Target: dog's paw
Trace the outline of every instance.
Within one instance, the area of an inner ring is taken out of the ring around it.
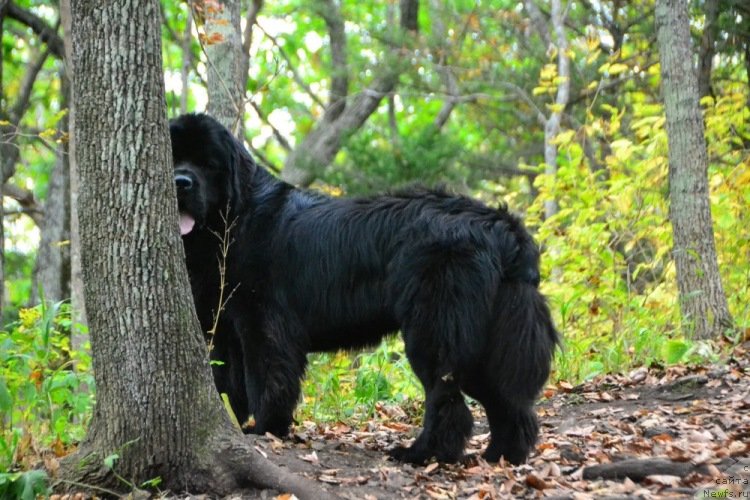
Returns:
[[[409,463],[417,465],[424,465],[431,457],[428,453],[415,447],[397,446],[386,452],[394,460],[401,462]]]
[[[244,434],[257,434],[256,430],[255,432],[256,426],[253,424],[248,424],[243,426],[242,425],[241,429]]]

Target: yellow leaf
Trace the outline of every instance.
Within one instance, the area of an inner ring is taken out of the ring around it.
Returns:
[[[586,35],[586,44],[589,51],[594,51],[598,49],[600,44],[600,39],[596,33],[591,32]]]
[[[601,49],[596,49],[596,50],[588,55],[586,59],[586,63],[588,64],[592,64],[601,54]]]
[[[554,64],[545,64],[541,71],[540,79],[545,80],[550,80],[554,78],[557,74],[557,66]]]
[[[567,144],[571,142],[575,134],[575,130],[567,130],[560,133],[553,139],[552,143],[560,145]]]
[[[621,63],[614,63],[609,66],[608,73],[611,75],[616,75],[624,72],[628,70],[630,68],[626,65]]]

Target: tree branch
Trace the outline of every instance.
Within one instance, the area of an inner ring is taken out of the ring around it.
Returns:
[[[252,0],[251,4],[248,10],[242,44],[243,48],[243,52],[249,60],[249,55],[252,44],[253,27],[257,24],[257,19],[265,0]]]
[[[285,151],[289,152],[293,149],[281,132],[274,126],[260,108],[255,101],[251,100],[249,102],[251,106],[255,111],[258,116],[266,125],[270,127],[274,136],[278,142]]]
[[[323,102],[304,81],[296,70],[290,59],[276,38],[268,32],[256,21],[256,25],[261,31],[272,43],[276,48],[281,56],[286,62],[294,80],[312,99],[316,103],[325,109],[326,107]]]
[[[446,90],[447,96],[438,114],[433,122],[433,125],[437,131],[441,130],[449,118],[458,103],[457,96],[460,92],[457,80],[450,66],[448,66],[448,57],[449,47],[446,29],[441,16],[440,10],[442,3],[437,0],[431,0],[430,5],[432,10],[431,17],[433,24],[433,33],[438,42],[438,51],[436,68],[441,77]]]
[[[334,121],[344,111],[349,83],[347,62],[348,58],[347,42],[345,32],[345,27],[339,6],[334,0],[318,0],[315,4],[315,10],[324,20],[328,29],[332,62],[331,75],[331,84],[329,104],[325,117],[326,121]]]
[[[400,24],[402,29],[414,32],[418,32],[418,24],[419,0],[400,0]]]
[[[567,105],[568,107],[578,103],[587,98],[598,93],[616,88],[622,84],[638,76],[637,73],[631,72],[627,72],[616,78],[600,84],[594,88],[591,89],[587,88],[582,89],[575,97],[570,98]],[[650,61],[640,68],[643,72],[644,71],[655,65],[659,61]]]
[[[549,32],[546,26],[546,21],[541,11],[534,2],[534,0],[524,0],[524,6],[529,16],[531,22],[535,30],[542,40],[546,48],[552,44],[552,40]]]
[[[23,9],[13,2],[9,2],[7,6],[7,17],[22,23],[31,28],[48,47],[51,53],[60,59],[64,59],[64,47],[62,38],[57,34],[56,29],[47,24],[44,20],[31,12]]]
[[[19,95],[9,113],[10,121],[16,126],[19,124],[22,117],[28,108],[33,87],[40,72],[49,55],[50,50],[44,50],[38,56],[28,67],[26,72],[23,77],[20,90]]]
[[[34,197],[33,192],[26,190],[12,184],[5,184],[2,189],[2,194],[15,200],[21,206],[22,210],[21,212],[27,214],[34,222],[40,228],[43,220],[43,211]],[[5,215],[9,215],[12,212],[5,212]]]
[[[524,176],[528,178],[532,181],[540,173],[536,171],[522,168],[517,165],[506,163],[502,160],[491,156],[475,155],[471,155],[463,162],[474,171],[476,169],[485,172],[489,172],[493,175],[508,177],[520,176]]]
[[[570,60],[568,54],[568,43],[565,31],[565,22],[566,14],[561,5],[561,0],[551,0],[551,14],[552,30],[557,51],[557,71],[559,83],[557,87],[555,102],[558,109],[552,112],[547,121],[545,127],[545,173],[552,176],[557,174],[557,159],[558,149],[554,141],[555,137],[559,134],[562,115],[570,96]],[[545,200],[545,217],[550,218],[560,210],[556,199]]]
[[[520,99],[532,108],[534,112],[536,120],[543,126],[546,124],[547,120],[546,116],[529,95],[519,86],[511,82],[498,82],[499,86],[511,91]]]

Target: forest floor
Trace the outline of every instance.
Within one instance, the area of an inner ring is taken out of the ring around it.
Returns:
[[[514,467],[501,464],[489,464],[478,457],[490,438],[481,407],[473,407],[477,423],[467,451],[475,456],[460,465],[431,464],[420,467],[396,463],[386,458],[386,449],[415,437],[419,430],[399,408],[379,406],[377,417],[360,428],[342,423],[324,426],[304,422],[296,427],[291,439],[279,440],[270,436],[259,439],[256,449],[274,462],[319,483],[328,491],[346,499],[416,499],[573,498],[750,498],[750,342],[736,348],[730,360],[721,365],[696,368],[638,369],[625,376],[606,376],[575,387],[565,384],[548,388],[537,409],[542,429],[536,451],[525,465]],[[275,498],[272,492],[239,495],[230,498]],[[280,494],[281,499],[294,498]]]
[[[502,498],[592,499],[673,498],[750,498],[750,341],[734,349],[732,356],[721,364],[703,367],[642,368],[621,376],[604,376],[575,387],[564,383],[548,387],[537,409],[542,428],[536,450],[525,465],[490,464],[478,457],[489,441],[489,431],[480,405],[471,406],[477,423],[467,449],[468,458],[464,463],[415,466],[389,461],[385,451],[398,444],[407,444],[421,429],[401,407],[378,405],[376,417],[359,426],[343,422],[326,426],[304,421],[294,427],[291,437],[283,440],[270,436],[258,437],[254,448],[273,462],[318,484],[333,497],[355,500],[396,499],[457,499],[486,500]],[[224,499],[260,499],[293,500],[295,496],[273,491],[243,491]],[[176,496],[164,493],[161,500],[209,499],[208,495]],[[86,496],[57,496],[53,498],[86,498]]]

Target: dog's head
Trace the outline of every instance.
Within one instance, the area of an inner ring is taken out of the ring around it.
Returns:
[[[176,184],[181,234],[186,236],[206,228],[216,231],[221,230],[221,216],[227,209],[232,210],[239,209],[242,201],[242,190],[255,166],[245,149],[232,135],[229,131],[210,116],[203,114],[185,114],[169,122],[174,166],[174,180]]]

